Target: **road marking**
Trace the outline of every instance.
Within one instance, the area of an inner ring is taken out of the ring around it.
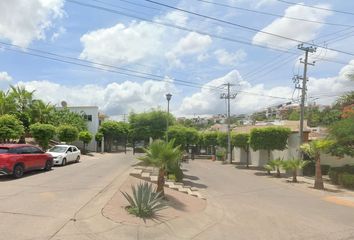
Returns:
[[[349,207],[354,207],[354,197],[340,197],[332,196],[328,196],[324,198],[324,200],[340,205],[346,206]]]

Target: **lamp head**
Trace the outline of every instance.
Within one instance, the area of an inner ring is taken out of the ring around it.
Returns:
[[[169,93],[165,95],[167,96],[166,97],[167,101],[170,101],[172,96],[173,95]]]

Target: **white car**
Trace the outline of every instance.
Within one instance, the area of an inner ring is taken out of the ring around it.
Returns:
[[[70,162],[79,162],[81,153],[79,149],[75,146],[71,145],[55,145],[46,152],[50,154],[53,156],[53,164],[56,165],[61,165],[63,166]]]

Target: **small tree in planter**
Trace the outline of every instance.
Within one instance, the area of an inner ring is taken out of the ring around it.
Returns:
[[[283,165],[283,160],[279,158],[277,158],[277,159],[269,161],[264,167],[267,171],[269,175],[270,173],[270,171],[275,171],[276,169],[276,177],[280,178],[278,177],[282,176],[280,174],[280,169]]]
[[[299,170],[303,169],[306,165],[310,163],[310,161],[307,161],[299,159],[291,159],[293,160],[288,160],[283,162],[283,167],[285,170],[289,170],[292,171],[293,175],[292,182],[297,182],[297,174],[298,170]]]
[[[250,139],[250,146],[251,146],[253,150],[257,151],[258,150],[266,150],[267,152],[267,158],[268,162],[270,161],[270,157],[271,151],[276,150],[283,150],[287,148],[287,141],[291,131],[289,128],[279,127],[267,127],[265,128],[255,128],[251,130]]]
[[[60,125],[58,129],[58,136],[59,140],[63,142],[70,143],[78,139],[78,135],[79,133],[77,128],[73,126],[69,125]]]
[[[83,142],[83,153],[86,153],[86,145],[91,142],[91,141],[93,137],[93,136],[90,132],[86,131],[81,131],[79,134],[79,140]]]
[[[238,134],[232,135],[232,145],[241,149],[245,151],[246,153],[246,165],[248,169],[249,167],[249,139],[250,135],[247,133],[242,133]]]
[[[226,150],[223,148],[217,148],[216,152],[216,156],[217,160],[222,161],[226,160],[225,159],[226,154]]]
[[[160,192],[162,196],[164,196],[164,192],[165,176],[169,167],[174,166],[180,161],[182,157],[182,153],[179,147],[174,147],[174,139],[167,143],[161,140],[156,140],[151,143],[149,147],[145,151],[147,155],[139,159],[149,165],[159,168],[158,178],[157,185],[157,192]]]
[[[30,126],[30,131],[32,135],[38,143],[43,149],[44,150],[48,149],[49,141],[55,136],[56,130],[54,126],[50,124],[45,124],[37,123]]]

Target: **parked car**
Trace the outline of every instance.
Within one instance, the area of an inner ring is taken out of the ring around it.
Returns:
[[[72,162],[79,162],[81,153],[79,149],[75,146],[71,145],[55,145],[46,152],[50,154],[53,156],[53,161],[54,165],[60,165],[65,166],[67,163]]]
[[[23,176],[24,172],[31,171],[29,170],[43,169],[47,171],[51,170],[53,163],[53,157],[49,154],[46,153],[39,148],[35,146],[26,144],[0,144],[0,175],[12,175],[16,178],[19,178]]]

